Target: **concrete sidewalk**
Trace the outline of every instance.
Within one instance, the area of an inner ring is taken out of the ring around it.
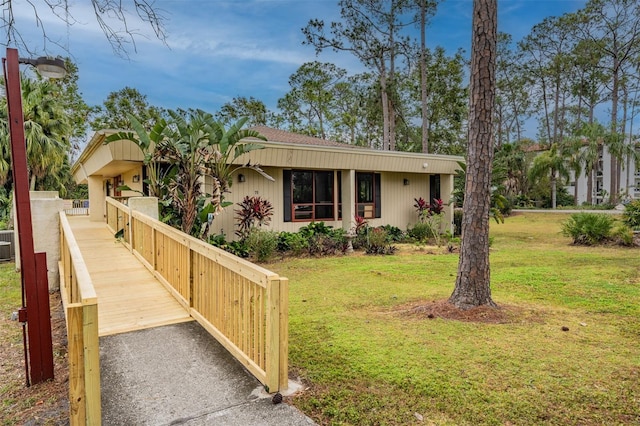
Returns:
[[[310,425],[315,424],[295,408],[284,403],[274,405],[258,381],[245,370],[227,351],[196,322],[183,323],[100,338],[102,405],[102,419],[104,425],[271,425],[285,426]]]

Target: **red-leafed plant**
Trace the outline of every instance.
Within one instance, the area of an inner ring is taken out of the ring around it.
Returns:
[[[442,199],[437,198],[434,198],[430,207],[429,206],[429,211],[431,215],[439,214],[443,212],[444,208],[443,202]]]
[[[267,200],[263,199],[259,196],[245,196],[242,202],[236,204],[241,208],[235,210],[238,229],[236,233],[239,237],[244,239],[251,231],[254,228],[269,224],[273,213],[273,205]]]

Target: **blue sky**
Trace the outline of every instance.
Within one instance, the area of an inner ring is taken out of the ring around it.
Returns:
[[[79,85],[85,99],[90,105],[101,105],[110,92],[129,86],[134,87],[147,96],[151,104],[166,108],[200,108],[213,113],[235,96],[253,96],[265,102],[268,108],[275,110],[277,101],[289,90],[288,79],[304,62],[316,60],[334,63],[354,73],[364,71],[359,62],[347,53],[322,52],[317,58],[313,47],[302,45],[303,36],[301,30],[311,18],[323,19],[327,22],[339,19],[338,0],[157,0],[156,4],[166,18],[167,46],[163,45],[144,24],[132,20],[130,26],[143,34],[136,38],[137,52],[131,48],[128,60],[115,55],[98,26],[87,1],[72,1],[70,12],[78,23],[68,28],[52,16],[41,14],[44,26],[49,36],[68,48],[79,68]],[[510,33],[516,41],[527,35],[532,26],[549,16],[556,16],[582,8],[587,0],[499,0],[499,30]],[[442,45],[450,54],[461,48],[469,52],[472,0],[443,0],[427,32],[428,46]],[[41,32],[35,26],[30,6],[23,0],[13,0],[17,23],[27,41],[39,53],[43,53]],[[60,47],[48,43],[46,50],[49,55],[67,55]]]

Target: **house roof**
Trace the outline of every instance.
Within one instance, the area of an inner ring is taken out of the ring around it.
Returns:
[[[266,137],[269,142],[276,142],[307,145],[333,147],[356,148],[364,148],[357,146],[339,142],[305,135],[277,129],[262,125],[256,125],[249,129],[254,130]]]
[[[259,164],[266,167],[359,170],[434,174],[438,173],[453,174],[459,167],[458,162],[464,161],[463,157],[406,152],[376,150],[294,133],[265,126],[255,126],[251,128],[266,137],[267,141],[251,138],[267,149],[255,150],[240,156],[234,163],[239,164]],[[136,145],[129,141],[123,140],[104,145],[104,139],[118,130],[106,129],[95,133],[91,140],[71,170],[77,182],[84,182],[90,175],[116,176],[138,166],[143,161],[144,156]]]

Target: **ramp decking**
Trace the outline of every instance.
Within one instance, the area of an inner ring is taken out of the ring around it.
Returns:
[[[104,336],[183,322],[192,320],[188,312],[165,288],[153,275],[122,243],[117,241],[104,222],[90,222],[87,216],[75,216],[68,219],[92,280],[97,294],[99,306],[98,311],[99,335]]]

